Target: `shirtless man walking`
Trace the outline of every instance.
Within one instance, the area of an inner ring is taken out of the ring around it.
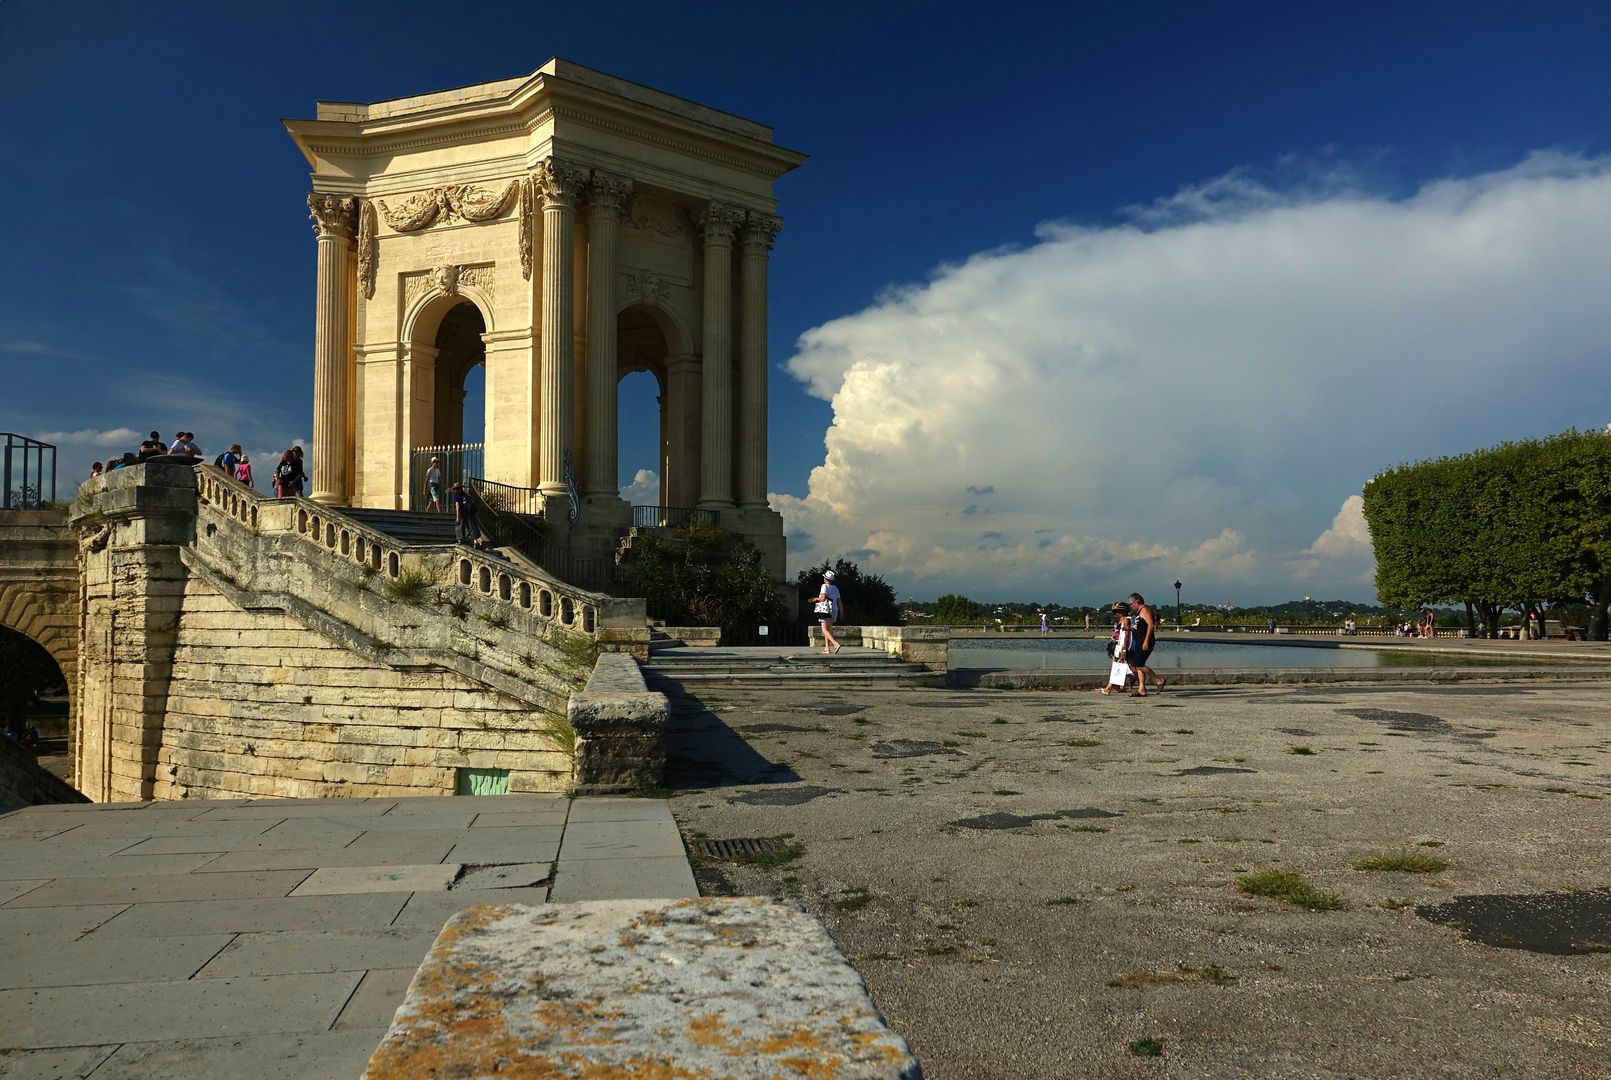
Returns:
[[[1130,663],[1137,680],[1138,696],[1146,696],[1149,676],[1156,679],[1155,689],[1163,689],[1166,679],[1146,666],[1153,650],[1158,619],[1154,608],[1138,593],[1133,592],[1127,597],[1132,609],[1134,627],[1132,639],[1134,643],[1130,653]]]

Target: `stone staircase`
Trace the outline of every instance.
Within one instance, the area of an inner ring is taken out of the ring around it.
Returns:
[[[809,648],[750,647],[696,648],[652,640],[644,673],[651,689],[697,691],[704,688],[897,690],[918,687],[944,687],[946,674],[895,658],[877,650],[847,647],[831,657]]]
[[[404,544],[450,545],[455,542],[454,522],[451,513],[444,513],[366,508],[340,508],[340,514]]]

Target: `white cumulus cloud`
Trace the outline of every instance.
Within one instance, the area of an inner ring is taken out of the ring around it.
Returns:
[[[1245,169],[1129,212],[1126,225],[1045,224],[1031,247],[983,253],[803,334],[787,369],[833,408],[834,418],[805,496],[775,495],[798,565],[845,553],[906,591],[1093,600],[1137,589],[1162,595],[1178,576],[1204,599],[1277,600],[1300,594],[1368,599],[1371,563],[1357,494],[1372,474],[1400,462],[1598,422],[1611,373],[1611,161],[1542,152],[1507,170],[1428,183],[1403,199],[1369,194],[1350,170],[1332,166],[1318,181],[1274,189]]]

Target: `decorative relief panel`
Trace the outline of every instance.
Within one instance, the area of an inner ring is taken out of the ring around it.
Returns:
[[[476,289],[491,303],[495,302],[495,267],[490,264],[461,267],[458,276],[458,281],[461,286],[468,286]]]
[[[518,216],[519,220],[519,249],[523,280],[531,280],[533,266],[533,221],[534,181],[529,175],[520,180]]]
[[[629,201],[622,221],[630,227],[653,235],[670,239],[690,239],[695,236],[687,213],[668,199],[652,194],[636,194]]]
[[[414,272],[403,275],[403,307],[405,312],[412,309],[420,297],[432,287],[431,276],[429,272]]]
[[[663,304],[668,298],[668,283],[664,276],[656,272],[644,271],[629,271],[624,274],[622,282],[622,294],[627,299],[653,304]]]
[[[382,200],[378,201],[379,212],[388,226],[399,232],[414,232],[438,222],[450,223],[456,218],[473,223],[493,220],[501,215],[521,186],[521,180],[512,180],[500,191],[492,191],[472,185],[446,185],[410,195],[394,207]]]
[[[368,199],[359,199],[359,222],[357,255],[359,278],[362,294],[366,300],[374,297],[377,256],[376,229],[376,218],[373,202]]]
[[[456,264],[441,264],[427,271],[417,271],[403,275],[403,311],[411,310],[425,294],[435,291],[449,296],[458,295],[463,287],[475,288],[490,303],[495,303],[495,268],[493,264],[479,264],[471,266]]]

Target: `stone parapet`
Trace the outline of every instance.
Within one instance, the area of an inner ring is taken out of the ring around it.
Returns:
[[[409,986],[408,995],[366,1069],[365,1080],[401,1080],[424,1076],[629,1076],[750,1078],[832,1077],[844,1080],[920,1080],[922,1069],[906,1043],[889,1029],[857,974],[818,921],[796,908],[758,897],[649,901],[603,901],[531,907],[486,905],[461,912],[446,924]]]
[[[948,647],[953,631],[948,627],[864,626],[834,626],[834,637],[844,646],[874,648],[908,662],[920,664],[934,671],[946,671],[948,664]],[[821,648],[822,640],[819,625],[812,623],[807,630],[811,646]]]
[[[665,762],[665,732],[670,708],[666,696],[648,690],[637,661],[623,653],[602,653],[584,690],[570,695],[567,717],[576,737],[574,780],[577,794],[615,794],[639,791],[663,784]]]

